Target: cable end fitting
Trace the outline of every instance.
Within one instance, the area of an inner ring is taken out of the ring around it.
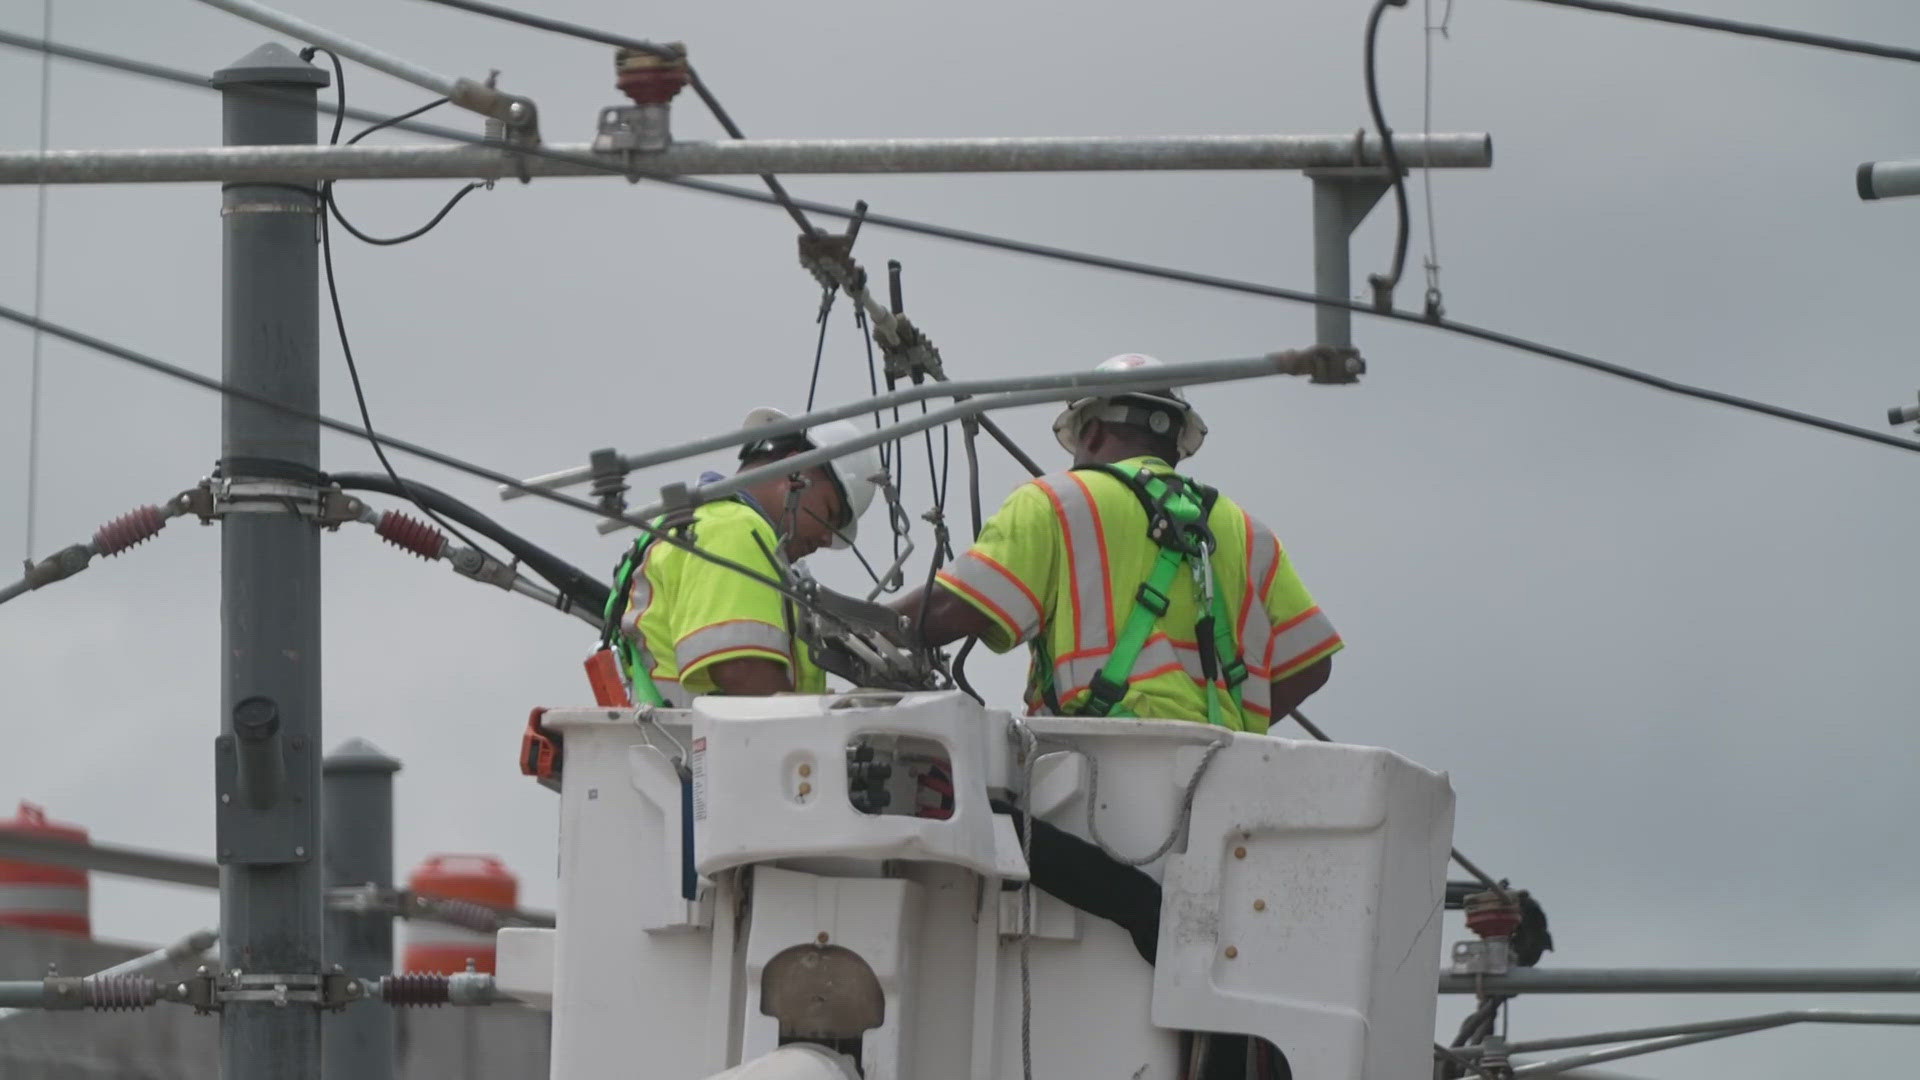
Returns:
[[[538,143],[538,110],[531,98],[504,92],[484,83],[463,77],[456,81],[448,98],[453,104],[501,123],[509,136],[509,142]]]

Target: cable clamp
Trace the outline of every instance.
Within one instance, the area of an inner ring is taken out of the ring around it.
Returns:
[[[204,479],[195,487],[182,492],[168,502],[168,511],[174,515],[192,514],[204,525],[233,514],[290,514],[324,528],[335,530],[343,523],[370,520],[370,511],[362,500],[331,485],[324,486],[299,480],[209,477]]]
[[[157,999],[187,1005],[203,1015],[222,1010],[229,1004],[253,1004],[284,1008],[291,1005],[301,1005],[335,1012],[368,997],[367,987],[362,981],[347,974],[337,965],[329,972],[287,974],[249,973],[236,969],[226,972],[217,972],[203,965],[191,976],[157,985]]]

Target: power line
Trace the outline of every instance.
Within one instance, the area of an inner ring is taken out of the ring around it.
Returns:
[[[608,511],[582,499],[522,483],[519,479],[412,441],[382,433],[262,395],[0,304],[0,318],[46,333],[97,352],[237,400],[312,422],[319,426],[358,439],[370,440],[441,466],[635,528],[699,558],[748,577],[807,607],[811,602],[786,583],[704,549],[650,522]]]
[[[418,509],[467,547],[485,553],[484,549],[416,496],[394,468],[380,442],[371,438],[373,431],[369,408],[356,360],[353,354],[337,283],[328,217],[332,207],[332,184],[330,180],[321,186],[317,196],[320,206],[319,234],[327,289],[339,341],[361,418],[373,452],[388,476]],[[331,49],[317,48],[302,51],[302,58],[309,60],[315,52],[326,52],[334,71],[336,93],[339,107],[328,144],[338,144],[345,118],[346,89],[343,61]],[[426,228],[430,229],[447,212],[443,210]]]
[[[1860,40],[1786,29],[1722,18],[1697,15],[1612,0],[1531,0],[1531,2],[1586,10],[1796,44],[1800,44],[1837,51],[1920,63],[1920,50]]]
[[[1396,233],[1391,268],[1386,275],[1369,275],[1369,281],[1373,288],[1375,307],[1391,308],[1392,295],[1403,274],[1410,234],[1410,212],[1403,173],[1380,99],[1376,69],[1378,28],[1385,10],[1388,6],[1405,7],[1409,0],[1376,0],[1366,23],[1363,57],[1363,73],[1368,108],[1381,138],[1385,166],[1394,192],[1397,212]]]
[[[36,536],[43,363],[43,335],[36,330],[31,342],[28,406],[29,415],[25,518],[25,542],[24,559],[31,565],[36,545]],[[46,249],[49,185],[42,183],[36,187],[33,312],[38,318],[43,312],[47,254]],[[49,148],[51,111],[51,54],[41,56],[38,149],[44,155]],[[43,34],[50,38],[53,24],[53,0],[43,0]]]
[[[1919,443],[1792,409],[1684,383],[1489,328],[1396,308],[1384,310],[1351,300],[1026,241],[804,199],[792,199],[793,205],[812,214],[849,220],[859,217],[867,224],[898,231],[1066,263],[1225,291],[1311,305],[1342,308],[1372,317],[1408,323],[1515,349],[1665,391],[1909,451],[1920,450]],[[174,77],[180,73],[134,61],[60,45],[56,55],[205,87],[199,76]],[[772,195],[705,180],[665,176],[646,178],[661,184],[767,205],[780,205]],[[613,175],[628,175],[615,164],[535,146],[515,147],[514,152],[592,166]],[[484,137],[434,125],[411,122],[400,126],[423,134],[478,145],[492,145]],[[47,50],[47,43],[0,32],[0,44]]]

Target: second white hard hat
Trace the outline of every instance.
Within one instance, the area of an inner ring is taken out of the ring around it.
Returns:
[[[867,447],[836,458],[828,464],[828,471],[839,488],[848,510],[848,523],[836,533],[829,546],[838,549],[848,548],[857,536],[859,521],[873,501],[877,486],[875,478],[883,473],[878,447]],[[849,421],[837,420],[816,425],[802,433],[807,442],[816,448],[847,442],[861,436],[862,430]],[[790,414],[774,407],[758,407],[749,412],[742,426],[748,429],[788,419]]]
[[[1130,392],[1104,397],[1088,397],[1072,401],[1053,423],[1053,430],[1059,443],[1070,453],[1078,453],[1080,436],[1086,423],[1095,419],[1130,420],[1126,406],[1130,402],[1156,410],[1172,411],[1180,418],[1177,444],[1182,458],[1192,457],[1200,449],[1208,432],[1207,426],[1177,386],[1169,388]],[[1165,366],[1162,361],[1144,354],[1121,354],[1107,359],[1095,368],[1095,372],[1112,372]]]

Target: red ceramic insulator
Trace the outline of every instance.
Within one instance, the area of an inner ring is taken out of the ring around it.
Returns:
[[[154,536],[166,525],[167,517],[157,506],[147,505],[138,508],[102,526],[93,536],[92,541],[97,553],[104,556],[114,555]]]
[[[404,550],[429,560],[439,559],[444,552],[448,538],[438,529],[398,512],[388,511],[382,514],[376,526],[376,533],[382,538]]]
[[[1521,911],[1517,902],[1500,900],[1497,894],[1487,893],[1467,898],[1465,905],[1465,915],[1467,928],[1482,938],[1509,938],[1521,923]]]
[[[616,86],[637,105],[663,104],[671,100],[689,82],[688,69],[684,59],[670,60],[635,51],[622,49],[617,55],[617,73]]]

